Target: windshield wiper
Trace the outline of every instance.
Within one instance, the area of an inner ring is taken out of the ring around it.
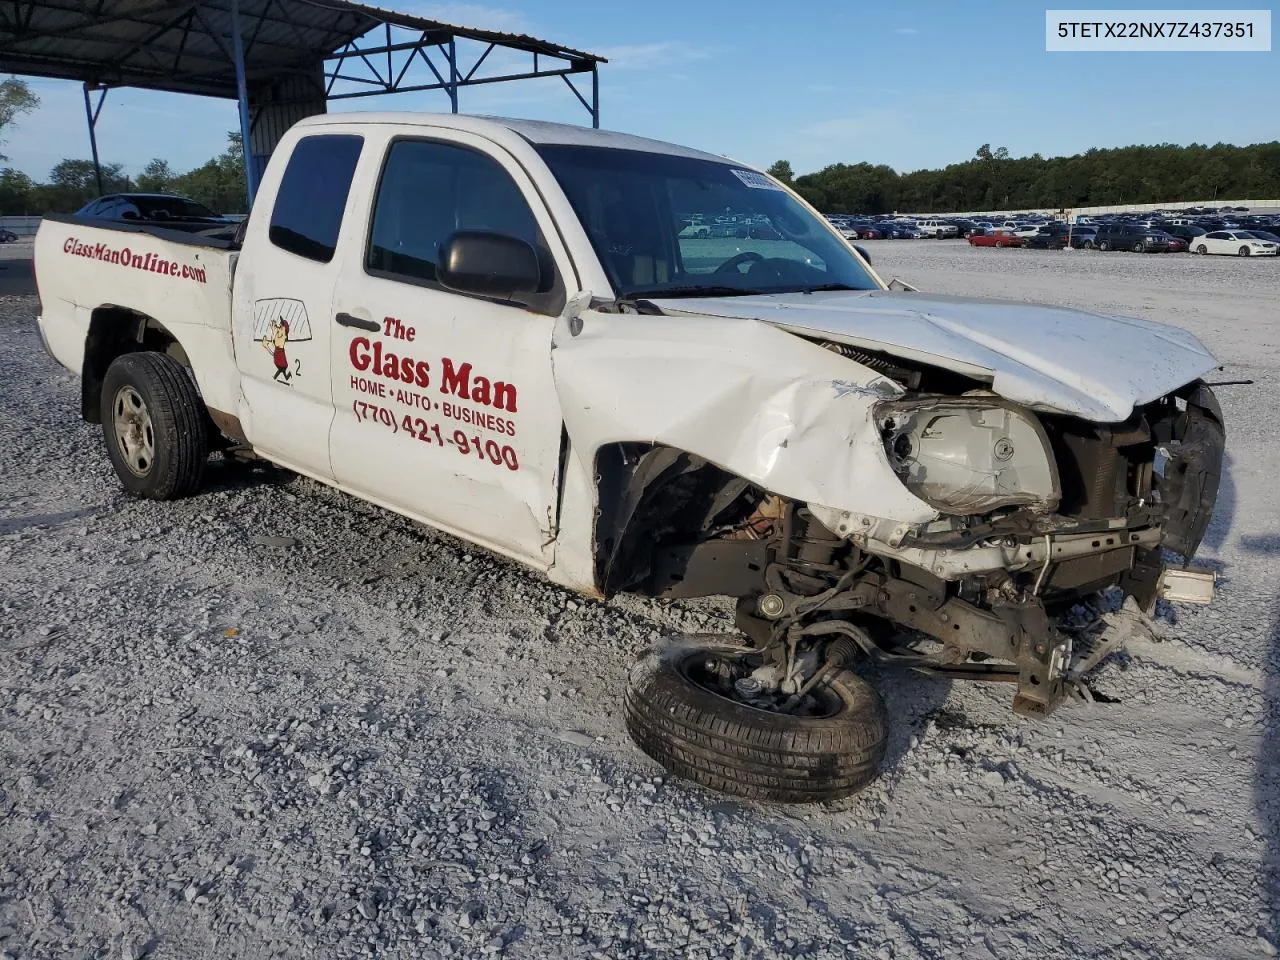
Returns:
[[[715,297],[757,295],[766,291],[761,291],[721,285],[690,285],[664,288],[652,288],[626,292],[626,299],[658,299],[696,296]]]
[[[842,283],[828,283],[804,287],[800,292],[807,294],[818,292],[847,291],[861,291],[865,289],[852,286]]]

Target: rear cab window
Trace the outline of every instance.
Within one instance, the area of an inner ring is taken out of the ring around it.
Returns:
[[[333,258],[354,173],[363,145],[363,137],[350,134],[321,134],[304,137],[295,144],[278,189],[269,227],[269,240],[278,248],[314,261],[328,263]]]

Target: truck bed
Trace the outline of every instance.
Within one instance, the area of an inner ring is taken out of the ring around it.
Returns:
[[[87,338],[95,317],[121,323],[141,316],[170,332],[188,354],[231,357],[231,283],[239,253],[234,241],[152,226],[56,215],[44,218],[35,240],[34,264],[41,309],[38,321],[43,340],[55,359],[77,374],[82,371]],[[202,395],[211,406],[234,403],[233,383],[207,382],[196,373]],[[233,362],[203,364],[200,370],[235,370]]]

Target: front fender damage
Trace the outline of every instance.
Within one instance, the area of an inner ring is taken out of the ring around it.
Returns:
[[[938,512],[904,488],[887,461],[872,413],[877,403],[903,395],[900,385],[867,367],[771,325],[750,319],[618,313],[590,310],[559,323],[553,343],[553,373],[570,440],[583,462],[594,462],[595,451],[609,444],[642,442],[669,446],[698,456],[777,495],[798,501],[876,516],[904,526],[929,522]]]

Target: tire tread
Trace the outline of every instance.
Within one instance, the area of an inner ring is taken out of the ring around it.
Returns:
[[[191,495],[200,488],[209,452],[209,439],[204,405],[187,371],[179,362],[165,354],[151,351],[127,353],[113,361],[104,380],[102,399],[102,422],[104,435],[113,464],[124,485],[131,493],[148,499],[171,500]],[[156,453],[152,470],[144,477],[136,477],[117,461],[112,412],[115,392],[126,383],[135,386],[147,404],[156,438]]]
[[[815,802],[849,796],[875,779],[885,751],[886,730],[883,703],[868,683],[846,670],[831,681],[847,708],[831,718],[797,718],[756,710],[721,698],[692,684],[674,665],[691,647],[676,647],[663,653],[650,653],[637,664],[625,700],[626,725],[631,736],[643,751],[677,775],[717,791],[750,799],[778,802]]]

